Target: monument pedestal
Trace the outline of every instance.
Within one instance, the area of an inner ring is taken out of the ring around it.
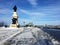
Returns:
[[[17,28],[18,25],[14,24],[10,24],[10,28]]]

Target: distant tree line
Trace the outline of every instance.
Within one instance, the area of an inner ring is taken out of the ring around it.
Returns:
[[[9,26],[4,22],[0,22],[0,27],[4,27],[2,26],[7,27]]]
[[[0,22],[0,27],[4,26],[4,22]]]

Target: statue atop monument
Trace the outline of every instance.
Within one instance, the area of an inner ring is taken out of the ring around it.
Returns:
[[[16,4],[13,8],[13,9],[15,13],[17,9]]]

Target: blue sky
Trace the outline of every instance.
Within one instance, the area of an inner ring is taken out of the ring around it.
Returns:
[[[48,24],[49,25],[60,25],[60,0],[0,0],[0,22],[4,22],[3,21],[9,24],[11,23],[11,21],[13,13],[13,9],[14,5],[16,5],[18,9],[17,8],[17,13],[19,17],[18,20],[19,18],[19,23],[22,24],[23,24],[23,22],[29,23],[27,22],[32,22],[37,25],[37,24],[40,25]]]

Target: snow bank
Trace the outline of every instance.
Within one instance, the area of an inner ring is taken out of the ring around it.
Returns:
[[[23,27],[22,30],[24,30],[18,33],[16,32],[22,29],[14,30],[10,31],[12,30],[6,32],[10,33],[8,35],[12,34],[12,32],[14,32],[14,36],[5,41],[2,45],[53,45],[51,41],[51,39],[49,35],[50,34],[45,33],[45,32],[38,28],[32,27]],[[5,32],[4,30],[3,34]],[[16,33],[18,34],[15,34]]]

